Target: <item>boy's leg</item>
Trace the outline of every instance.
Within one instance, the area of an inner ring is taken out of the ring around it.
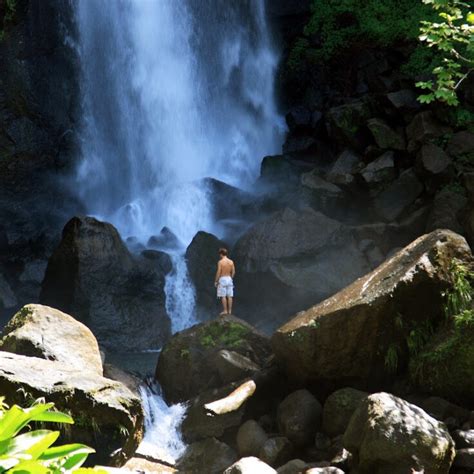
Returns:
[[[233,298],[231,297],[227,297],[227,302],[228,314],[232,314],[232,312]]]
[[[223,312],[220,314],[227,314],[227,298],[225,297],[223,297],[221,298],[223,307]]]

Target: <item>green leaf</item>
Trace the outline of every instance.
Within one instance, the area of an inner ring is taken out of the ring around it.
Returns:
[[[18,464],[9,470],[8,469],[7,474],[51,474],[51,472],[48,468],[41,464],[35,461],[27,461]]]
[[[57,411],[47,411],[35,416],[34,422],[35,421],[61,423],[74,424],[73,418],[68,414]]]
[[[0,442],[0,454],[3,455],[13,456],[19,453],[25,453],[31,456],[32,459],[36,459],[41,453],[55,442],[59,435],[59,431],[38,430],[30,432]]]
[[[76,443],[72,444],[68,444],[60,446],[51,447],[44,451],[44,453],[38,459],[45,460],[49,460],[61,458],[69,456],[83,453],[90,454],[95,452],[94,449],[82,444]]]

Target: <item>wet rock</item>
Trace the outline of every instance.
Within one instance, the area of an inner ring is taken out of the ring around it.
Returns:
[[[59,410],[70,412],[76,423],[70,427],[70,437],[75,442],[84,443],[95,448],[97,453],[91,461],[107,464],[113,452],[119,449],[121,454],[114,453],[114,459],[123,461],[134,453],[142,437],[143,414],[140,399],[134,395],[121,383],[107,379],[90,370],[79,370],[67,367],[61,362],[29,357],[6,352],[0,352],[0,384],[7,403],[24,405],[26,400],[42,398],[54,403]],[[95,436],[98,429],[100,436]]]
[[[213,388],[221,387],[224,383],[215,362],[215,357],[221,349],[230,350],[244,356],[262,368],[271,353],[268,339],[245,322],[232,316],[224,316],[208,322],[196,325],[184,331],[175,334],[164,346],[159,358],[156,372],[156,376],[162,387],[166,399],[170,402],[184,401],[193,398],[203,391]]]
[[[41,303],[56,307],[67,313],[74,314],[76,318],[86,323],[94,333],[100,344],[112,351],[154,348],[160,347],[170,332],[170,323],[165,307],[164,276],[155,266],[143,259],[136,259],[130,253],[113,226],[90,217],[74,217],[66,225],[63,231],[62,240],[49,260],[40,298]]]
[[[267,440],[268,436],[261,426],[254,420],[248,420],[243,424],[241,425],[237,433],[236,441],[239,453],[242,456],[257,456],[263,446]]]
[[[101,375],[103,371],[101,358],[97,342],[93,334],[87,327],[70,316],[56,309],[35,304],[25,306],[13,316],[1,333],[0,350],[27,356],[32,356],[59,362],[66,368],[89,371]]]
[[[246,309],[249,314],[258,314],[260,324],[265,316],[273,327],[294,312],[303,308],[330,295],[362,274],[370,268],[366,257],[358,247],[351,228],[345,226],[339,222],[309,208],[300,211],[286,208],[255,224],[237,242],[233,252],[238,270],[236,276],[236,286],[239,290],[239,301]],[[272,301],[271,310],[262,306],[259,301]],[[317,286],[308,285],[309,280],[318,282]]]
[[[301,153],[308,152],[317,147],[317,140],[311,136],[294,136],[290,135],[287,139],[283,146],[283,152],[286,154],[296,154]]]
[[[307,465],[303,460],[299,459],[294,459],[290,461],[289,461],[285,464],[281,466],[277,469],[277,473],[280,474],[299,474],[303,472],[305,472]]]
[[[183,247],[182,242],[178,238],[172,231],[172,230],[165,226],[161,230],[159,234],[154,236],[150,237],[147,243],[147,246],[156,249],[177,249]]]
[[[463,233],[463,227],[461,223],[462,211],[467,203],[467,197],[463,194],[462,190],[445,187],[438,192],[435,196],[431,212],[428,218],[426,229],[428,232],[437,229],[448,229],[454,232]]]
[[[150,249],[146,249],[141,252],[141,256],[157,265],[161,272],[166,275],[172,271],[173,266],[171,258],[166,252],[155,250]]]
[[[372,116],[372,107],[368,100],[361,99],[339,106],[331,108],[327,113],[328,128],[330,136],[339,140],[357,149],[363,148],[367,141],[364,130],[367,120]]]
[[[438,321],[443,317],[443,302],[441,294],[450,284],[450,265],[453,257],[465,262],[471,261],[472,255],[464,238],[449,231],[440,230],[420,237],[377,268],[332,297],[309,309],[301,312],[275,332],[272,338],[272,345],[278,362],[290,377],[307,382],[314,381],[320,384],[327,382],[342,387],[354,382],[365,383],[370,379],[372,383],[391,375],[386,359],[390,347],[397,346],[397,360],[401,367],[408,354],[403,349],[407,329],[423,315],[423,320]],[[402,314],[403,328],[395,323]]]
[[[8,309],[13,308],[18,305],[17,300],[15,295],[8,282],[2,274],[0,274],[0,309]]]
[[[299,183],[300,176],[303,171],[307,171],[307,169],[303,169],[296,164],[291,160],[281,155],[274,156],[265,156],[262,162],[260,176],[264,182],[275,183],[287,185],[292,183],[295,184]]]
[[[463,448],[465,449],[460,449],[456,451],[456,456],[454,460],[454,466],[463,469],[467,469],[471,471],[474,470],[474,448]]]
[[[418,178],[412,168],[408,169],[401,174],[397,180],[393,182],[385,189],[374,198],[374,207],[381,218],[387,221],[392,221],[400,217],[403,212],[418,198],[423,191],[423,185]]]
[[[474,134],[470,132],[466,131],[462,131],[454,134],[448,142],[447,151],[450,155],[459,158],[463,158],[467,160],[472,160],[474,157]]]
[[[216,297],[216,290],[214,286],[215,275],[217,270],[218,252],[220,248],[228,248],[228,245],[212,234],[206,232],[200,231],[194,237],[192,241],[186,250],[185,257],[189,275],[196,289],[196,300],[198,307],[205,311],[216,311],[217,300]]]
[[[454,443],[446,427],[418,407],[387,393],[377,393],[366,398],[357,409],[344,435],[344,446],[357,458],[357,472],[375,474],[390,472],[410,472],[410,469],[438,474],[447,474],[454,458]],[[398,440],[395,444],[392,439]]]
[[[290,111],[286,114],[285,118],[290,131],[294,131],[298,129],[304,129],[310,127],[312,120],[312,115],[310,110],[303,106],[297,106],[290,109]]]
[[[296,447],[303,447],[308,445],[313,442],[316,433],[320,427],[322,408],[319,402],[308,390],[303,389],[294,392],[289,395],[282,401],[278,407],[277,416],[277,421],[280,433],[287,437]]]
[[[276,471],[267,464],[255,457],[244,457],[232,465],[224,471],[224,474],[276,474]]]
[[[417,110],[420,106],[419,102],[417,101],[417,97],[414,91],[410,89],[403,89],[398,91],[389,93],[387,94],[387,98],[396,109],[404,111],[408,111]]]
[[[435,175],[446,174],[452,162],[452,160],[442,148],[431,143],[423,145],[420,151],[418,159],[421,166],[424,171],[431,175]]]
[[[342,185],[351,185],[354,181],[354,176],[360,169],[363,165],[359,156],[347,148],[338,157],[331,169],[326,175],[327,180],[332,183]]]
[[[371,119],[366,123],[373,136],[376,142],[377,146],[383,150],[391,149],[403,151],[406,147],[405,137],[401,134],[392,129],[386,122],[377,118],[373,118],[375,119]]]
[[[346,196],[341,188],[325,180],[319,176],[320,173],[318,169],[305,173],[301,175],[302,194],[305,201],[312,207],[317,210],[320,210],[329,215],[336,213],[338,208],[342,208],[346,200]]]
[[[208,439],[191,444],[187,449],[177,466],[179,472],[192,473],[199,473],[220,474],[232,465],[237,459],[236,453],[227,445],[213,438]]]
[[[430,140],[444,135],[450,132],[449,128],[439,123],[431,111],[425,111],[417,114],[407,127],[406,131],[409,142],[408,145],[408,152],[415,152],[422,144],[426,143]]]
[[[361,174],[366,183],[371,184],[386,182],[393,180],[396,176],[394,162],[394,152],[388,151],[366,166],[361,172]]]
[[[29,262],[25,265],[24,269],[19,278],[20,282],[33,282],[39,285],[43,280],[47,265],[47,260],[34,260]]]
[[[274,467],[280,466],[284,464],[290,460],[293,454],[293,446],[291,442],[285,437],[279,436],[267,440],[260,451],[259,456],[258,456],[261,460]]]
[[[322,425],[324,432],[333,437],[344,433],[353,414],[361,402],[369,393],[347,387],[333,392],[326,400],[323,407],[322,421]]]

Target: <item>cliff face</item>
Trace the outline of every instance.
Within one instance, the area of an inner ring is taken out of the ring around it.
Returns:
[[[0,298],[3,308],[12,308],[25,299],[36,300],[45,263],[58,239],[66,217],[64,213],[65,208],[79,208],[72,200],[61,179],[71,164],[75,143],[75,122],[78,106],[77,63],[71,41],[66,36],[64,31],[75,31],[69,3],[58,0],[18,0],[9,4],[0,1],[0,62],[2,66],[0,73],[0,276]],[[15,291],[22,279],[20,295]]]

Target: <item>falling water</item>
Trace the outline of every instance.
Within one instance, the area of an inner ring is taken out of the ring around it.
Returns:
[[[212,212],[213,195],[202,178],[212,177],[241,188],[250,189],[258,174],[262,157],[279,151],[282,139],[282,121],[276,110],[274,99],[274,79],[278,58],[271,44],[265,18],[264,0],[82,0],[74,3],[79,36],[79,51],[82,68],[82,98],[81,161],[77,171],[75,186],[89,213],[115,224],[124,237],[133,236],[145,243],[165,225],[172,230],[185,247],[172,254],[174,267],[166,282],[167,308],[174,331],[183,329],[194,323],[194,289],[188,277],[183,251],[198,230],[219,231]]]

